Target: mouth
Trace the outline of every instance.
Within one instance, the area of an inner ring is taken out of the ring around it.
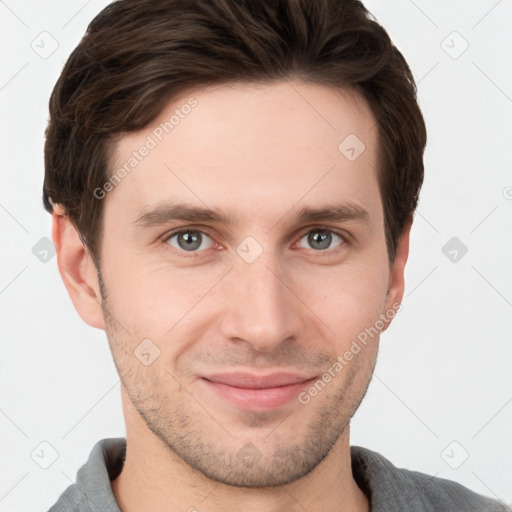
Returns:
[[[232,404],[241,409],[251,411],[269,411],[283,406],[297,397],[301,391],[315,381],[316,377],[312,377],[296,374],[283,372],[264,375],[258,375],[242,372],[215,374],[201,377],[200,381],[217,397]]]

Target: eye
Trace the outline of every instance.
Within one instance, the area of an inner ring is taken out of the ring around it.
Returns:
[[[198,249],[204,250],[210,248],[213,244],[213,240],[205,233],[201,231],[187,229],[189,230],[183,230],[172,233],[166,238],[166,242],[177,249],[189,252],[197,252]]]
[[[308,245],[313,249],[318,251],[322,251],[333,247],[330,247],[333,241],[335,242],[338,241],[338,246],[346,242],[343,237],[339,234],[329,229],[313,229],[307,233],[300,239],[299,246],[304,247],[305,246],[301,244],[304,239]]]

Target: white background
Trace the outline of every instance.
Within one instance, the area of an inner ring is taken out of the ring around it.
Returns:
[[[508,0],[451,1],[373,0],[366,3],[408,60],[418,83],[419,99],[427,124],[426,177],[412,234],[404,307],[381,340],[381,351],[372,385],[352,424],[352,443],[381,452],[396,465],[454,480],[480,493],[512,502],[512,379],[511,375],[512,251],[512,89],[511,54],[512,1]],[[104,332],[85,325],[75,311],[58,274],[55,256],[44,264],[31,252],[35,244],[51,234],[50,216],[42,207],[43,147],[49,95],[67,57],[84,33],[87,23],[108,3],[102,0],[75,2],[1,0],[0,5],[2,64],[0,70],[1,133],[0,222],[2,233],[0,276],[1,325],[0,381],[0,511],[46,511],[71,482],[99,438],[125,436],[118,379]],[[51,443],[59,456],[48,469],[42,469],[30,455],[44,442]],[[457,237],[469,250],[454,263],[441,250],[452,237]],[[45,60],[32,49],[43,37],[48,52],[56,40],[57,50]]]

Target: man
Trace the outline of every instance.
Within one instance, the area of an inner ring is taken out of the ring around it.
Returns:
[[[349,424],[368,387],[376,360],[379,338],[401,306],[411,223],[423,177],[425,125],[416,100],[414,81],[405,60],[360,2],[340,0],[194,0],[180,1],[120,0],[100,12],[69,59],[52,94],[45,152],[44,202],[53,217],[53,234],[60,272],[77,312],[88,325],[105,330],[120,378],[127,438],[99,440],[74,483],[62,495],[51,511],[306,510],[369,511],[400,510],[507,510],[504,506],[455,483],[396,468],[380,454],[349,444]]]

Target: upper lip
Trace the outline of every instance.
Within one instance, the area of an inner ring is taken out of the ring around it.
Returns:
[[[258,375],[245,372],[232,372],[228,373],[219,373],[202,376],[207,380],[235,387],[251,389],[261,389],[278,387],[295,384],[313,379],[313,377],[306,376],[299,374],[284,372],[280,372],[263,375]]]

